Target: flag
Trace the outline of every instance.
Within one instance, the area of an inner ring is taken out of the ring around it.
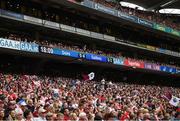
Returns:
[[[24,101],[23,99],[19,101],[18,104],[24,106],[26,106],[27,105],[25,101],[25,99]]]
[[[89,73],[88,75],[84,74],[82,75],[83,79],[83,80],[88,81],[89,80],[93,80],[95,76],[95,73],[93,72]]]
[[[177,97],[172,95],[172,97],[170,101],[169,102],[170,104],[176,107],[178,106],[180,102],[180,98]]]
[[[93,80],[95,76],[95,73],[94,72],[90,72],[92,73],[88,74],[89,80]]]

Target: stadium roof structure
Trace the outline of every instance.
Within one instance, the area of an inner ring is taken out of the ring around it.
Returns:
[[[135,4],[144,8],[148,10],[157,10],[169,8],[174,9],[180,9],[180,0],[121,0],[121,1]]]

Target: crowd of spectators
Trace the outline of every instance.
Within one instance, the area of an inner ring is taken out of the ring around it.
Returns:
[[[97,20],[91,20],[88,16],[88,19],[84,17],[84,15],[77,12],[78,13],[73,13],[72,11],[68,11],[68,10],[61,12],[63,13],[65,12],[66,14],[57,13],[57,10],[52,9],[48,10],[44,10],[40,8],[35,8],[38,7],[33,4],[31,5],[33,6],[28,6],[24,3],[22,3],[17,1],[7,0],[8,1],[4,1],[5,3],[3,4],[3,1],[0,1],[0,7],[3,9],[10,10],[19,13],[19,12],[26,15],[33,16],[39,18],[56,22],[72,26],[91,31],[105,34],[114,36],[118,38],[119,39],[126,41],[126,40],[130,41],[137,42],[144,44],[144,43],[149,45],[149,44],[153,46],[176,51],[180,51],[177,44],[168,44],[171,42],[165,43],[163,39],[161,41],[161,38],[158,38],[158,41],[153,41],[157,39],[157,38],[150,36],[147,37],[147,35],[141,35],[140,32],[131,31],[127,29],[127,30],[122,29],[116,26],[107,24],[100,21],[99,23]],[[129,36],[127,36],[127,34],[129,35],[129,33],[133,33]],[[124,8],[122,11],[125,10]],[[147,14],[142,14],[145,15]],[[146,39],[141,39],[144,38]]]
[[[138,57],[132,56],[130,57],[124,52],[105,50],[99,50],[98,48],[94,49],[91,48],[86,46],[87,45],[76,45],[64,43],[57,41],[52,42],[51,40],[51,42],[47,40],[38,41],[36,40],[32,40],[32,38],[27,38],[27,36],[23,36],[12,34],[10,34],[7,36],[2,37],[5,38],[15,40],[28,42],[33,43],[34,43],[44,46],[52,48],[57,48],[61,49],[72,50],[85,53],[91,53],[104,56],[119,58],[127,58],[134,61],[144,62],[153,63],[159,65],[163,65],[176,68],[179,68],[179,65],[173,64],[174,62],[172,61],[168,63],[160,62],[156,61],[152,58],[151,60],[147,59],[145,58],[147,57],[137,56]]]
[[[112,82],[109,80],[87,80],[59,77],[53,77],[33,75],[17,74],[9,74],[1,72],[0,75],[0,120],[6,120],[11,121],[15,120],[20,121],[55,121],[53,120],[62,121],[92,121],[96,120],[101,121],[125,121],[130,120],[145,121],[156,120],[154,121],[167,120],[180,120],[180,107],[172,106],[169,102],[172,96],[180,97],[180,90],[179,88],[144,85],[130,84],[119,82]]]
[[[86,16],[78,12],[77,13],[70,11],[66,10],[61,13],[57,12],[57,10],[52,8],[53,9],[40,8],[38,5],[32,4],[32,6],[29,6],[29,3],[18,1],[8,0],[6,1],[2,2],[0,7],[3,9],[5,9],[20,13],[27,15],[33,16],[39,18],[60,23],[65,24],[84,29],[101,33],[113,35],[119,35],[118,30],[114,29],[116,28],[111,26],[101,23],[103,22],[96,22],[96,20],[93,21],[95,21],[94,23],[91,19],[84,17]],[[128,14],[133,15],[152,21],[171,27],[177,29],[179,29],[180,27],[178,23],[177,24],[172,22],[172,20],[164,15],[159,14],[152,12],[142,11],[126,7],[122,7],[120,4],[116,4],[113,2],[108,2],[105,0],[92,0],[94,1],[102,4],[109,7],[118,9],[119,10]],[[61,14],[64,12],[66,12],[66,14]]]
[[[125,13],[136,16],[140,18],[141,18],[151,21],[164,25],[170,27],[174,29],[180,30],[180,25],[178,23],[174,23],[170,17],[164,15],[159,13],[160,12],[145,11],[132,8],[121,6],[121,4],[116,2],[113,1],[115,0],[91,0],[97,2],[104,5],[108,7],[117,9]]]

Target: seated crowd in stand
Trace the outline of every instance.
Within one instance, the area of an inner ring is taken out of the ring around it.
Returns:
[[[134,35],[132,33],[132,36],[128,36],[126,35],[130,33],[129,32],[133,33],[132,31],[127,30],[127,32],[120,28],[120,26],[110,25],[106,23],[98,22],[96,21],[98,20],[91,20],[88,16],[88,19],[83,16],[81,16],[81,14],[77,12],[76,15],[74,12],[70,11],[67,10],[60,13],[57,13],[57,10],[52,9],[48,10],[43,10],[43,9],[36,6],[29,6],[24,3],[23,3],[16,1],[9,0],[7,1],[3,1],[5,2],[4,5],[0,2],[2,9],[14,11],[19,13],[19,12],[25,15],[33,16],[39,18],[64,24],[76,27],[87,30],[104,34],[111,35],[123,40],[129,40],[134,42],[137,41],[142,44],[147,43],[153,46],[158,47],[159,47],[170,50],[174,50],[178,52],[180,51],[180,50],[176,44],[165,44],[164,41],[159,38],[161,41],[154,41],[158,38],[150,37],[152,36],[145,37],[148,35],[141,35],[134,33]],[[122,11],[125,10],[123,11],[132,10],[129,8],[123,8]],[[141,14],[146,16],[146,12]],[[143,40],[141,38],[147,38]],[[65,12],[67,14],[62,14]],[[175,26],[178,28],[178,25]],[[135,11],[134,9],[131,11]],[[100,2],[99,0],[97,1]]]
[[[180,89],[178,88],[155,86],[149,86],[133,84],[128,84],[120,82],[116,83],[112,82],[109,80],[98,80],[99,82],[91,80],[86,80],[76,79],[57,77],[52,77],[32,75],[14,74],[10,74],[0,73],[0,120],[6,120],[11,121],[15,120],[22,121],[45,121],[49,120],[66,121],[74,120],[75,121],[90,121],[99,120],[97,121],[109,120],[116,121],[135,120],[142,121],[140,120],[148,121],[153,120],[157,121],[164,120],[180,120],[180,107],[172,106],[169,102],[172,96],[180,97]]]
[[[85,18],[83,13],[81,17],[81,13],[75,13],[71,11],[66,10],[61,13],[58,13],[57,10],[53,9],[50,9],[40,8],[36,6],[38,5],[30,6],[28,4],[16,1],[8,0],[8,3],[6,0],[4,7],[2,7],[2,9],[13,10],[11,11],[19,12],[23,14],[32,16],[43,19],[60,23],[65,24],[72,26],[77,27],[88,30],[106,34],[114,35],[119,35],[118,30],[115,29],[115,27],[112,27],[108,25],[99,22],[97,24],[95,19],[94,22],[90,19]],[[118,5],[113,3],[114,2],[108,2],[104,0],[94,0],[94,1],[102,4],[109,7],[113,8],[117,7],[117,9],[123,12],[140,17],[141,18],[147,19],[158,23],[166,25],[173,28],[178,29],[180,28],[180,24],[176,23],[173,23],[172,20],[164,15],[159,14],[152,12],[142,11],[125,7],[122,7],[119,3]],[[65,12],[67,13],[65,14],[61,14]]]
[[[69,45],[59,42],[50,42],[45,40],[41,41],[32,40],[31,38],[23,37],[18,35],[10,34],[8,35],[10,36],[6,36],[2,37],[5,38],[15,40],[28,42],[32,42],[38,44],[42,46],[45,46],[55,48],[71,50],[87,53],[91,53],[100,55],[105,56],[120,58],[127,58],[135,61],[144,62],[153,63],[159,65],[163,65],[176,68],[179,68],[179,65],[172,65],[172,61],[168,63],[164,63],[155,61],[153,59],[151,60],[147,59],[144,57],[133,57],[135,56],[131,57],[127,56],[126,53],[121,52],[105,51],[100,50],[96,49],[94,50],[91,48],[87,48],[86,45],[80,46]]]
[[[163,15],[160,14],[160,13],[145,11],[140,10],[126,7],[122,6],[116,2],[113,1],[115,0],[91,0],[97,2],[111,8],[119,9],[118,10],[131,15],[137,16],[137,17],[145,19],[151,21],[164,25],[170,27],[174,29],[176,29],[180,30],[180,24],[176,23],[174,23],[170,17]]]

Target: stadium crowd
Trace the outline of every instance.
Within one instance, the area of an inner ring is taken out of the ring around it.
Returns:
[[[75,45],[71,44],[63,43],[56,41],[52,42],[51,40],[51,42],[46,40],[41,41],[33,40],[32,38],[25,36],[24,37],[19,35],[13,34],[7,34],[9,35],[3,36],[3,38],[15,40],[19,41],[23,41],[33,43],[39,44],[39,45],[48,47],[52,48],[56,48],[63,49],[72,50],[85,53],[91,53],[100,55],[104,56],[120,58],[126,58],[136,61],[143,62],[154,63],[158,65],[163,65],[176,68],[180,68],[178,67],[180,66],[172,61],[168,63],[159,62],[152,59],[152,60],[148,58],[148,60],[146,57],[140,56],[136,57],[132,55],[126,55],[126,53],[117,51],[103,50],[93,49],[89,47],[89,48],[85,45],[79,46],[81,45]]]
[[[118,121],[116,120],[125,121],[130,120],[145,121],[156,120],[154,121],[167,120],[180,120],[180,108],[170,105],[169,101],[172,95],[175,96],[180,97],[180,89],[178,88],[167,87],[138,85],[136,84],[128,84],[120,82],[116,83],[102,79],[101,81],[85,80],[57,77],[52,77],[32,75],[14,74],[10,74],[0,73],[0,120],[6,120],[11,121],[15,120],[20,121],[55,121],[53,120],[62,121],[68,121],[72,120],[77,121],[92,121],[96,120],[101,121],[105,120]]]
[[[0,0],[1,7],[0,5],[1,9],[3,9],[13,11],[19,13],[30,16],[34,16],[34,17],[59,23],[72,26],[91,31],[100,33],[114,36],[119,39],[122,40],[127,41],[125,40],[131,41],[135,43],[145,44],[170,50],[173,50],[178,52],[180,51],[178,45],[176,44],[172,44],[171,42],[165,43],[163,38],[157,37],[159,38],[155,38],[146,34],[142,34],[142,36],[137,30],[137,32],[129,30],[125,30],[119,26],[114,25],[100,22],[97,22],[97,20],[90,19],[88,16],[88,20],[84,15],[82,17],[81,14],[77,12],[76,14],[71,11],[69,11],[67,10],[60,13],[57,13],[57,10],[52,9],[48,10],[43,10],[43,9],[33,5],[32,6],[28,6],[27,4],[16,1],[8,0],[6,1],[2,0],[1,2]],[[153,41],[157,39],[162,40],[160,41]],[[130,34],[128,33],[133,33],[129,36],[126,36]],[[60,14],[62,13],[66,12],[65,13],[67,14]],[[5,3],[2,2],[4,1]],[[167,20],[169,19],[164,19]],[[144,38],[146,39],[141,39]]]
[[[24,59],[17,57],[12,62],[15,66],[13,67],[8,61],[6,62],[6,58],[1,57],[3,62],[8,64],[6,65],[0,64],[0,120],[15,121],[128,121],[132,120],[143,121],[148,121],[153,120],[158,121],[165,120],[180,121],[180,103],[176,105],[169,102],[172,100],[174,104],[178,101],[171,98],[174,96],[180,98],[180,88],[163,86],[130,84],[122,82],[120,78],[118,82],[112,80],[104,79],[104,75],[97,75],[101,77],[100,80],[90,74],[85,74],[80,77],[76,77],[72,78],[64,76],[60,76],[55,74],[50,76],[45,75],[31,74],[27,72],[18,73],[22,70],[18,66],[21,65],[29,66],[28,63],[32,64],[35,69],[40,67],[34,67],[36,64],[30,61],[22,63]],[[1,37],[4,38],[18,41],[29,42],[52,48],[57,48],[77,51],[87,53],[91,53],[105,56],[129,58],[124,52],[96,49],[98,48],[92,49],[92,48],[82,44],[81,46],[60,42],[41,40],[42,41],[35,40],[30,37],[8,33],[4,36]],[[45,11],[34,10],[30,7],[33,10],[28,13],[33,13],[33,15],[41,16],[45,13],[45,17],[54,21],[59,19],[57,15],[49,13]],[[22,13],[26,13],[26,7],[16,4],[17,1],[7,0],[7,3],[12,10],[21,10]],[[137,61],[144,61],[163,65],[164,64],[153,60],[147,60],[143,57],[130,58]],[[78,25],[79,26],[83,25],[85,28],[90,25],[85,24],[77,19],[78,22],[74,26]],[[62,21],[74,24],[69,18],[65,19]],[[63,68],[58,68],[58,72],[62,71],[66,72]],[[165,65],[173,67],[180,67],[179,66],[166,64]],[[109,6],[109,2],[102,3]],[[68,75],[77,73],[79,72],[73,72]],[[93,28],[100,29],[93,25]],[[100,0],[96,0],[96,2],[101,2]],[[22,66],[23,70],[27,70]],[[14,74],[12,70],[16,71]],[[109,7],[115,7],[113,5]],[[137,15],[141,17],[141,14]],[[18,61],[22,59],[19,63]],[[9,56],[3,53],[4,55]]]
[[[96,32],[113,35],[115,36],[119,36],[120,32],[119,34],[118,30],[116,26],[109,26],[108,24],[104,24],[101,22],[92,22],[97,20],[91,20],[88,16],[88,20],[83,14],[81,17],[81,13],[77,12],[78,13],[75,13],[71,11],[66,10],[62,12],[62,13],[58,13],[56,9],[51,9],[39,8],[39,6],[35,5],[29,6],[28,4],[30,3],[22,3],[21,1],[5,0],[3,4],[3,0],[2,1],[2,3],[0,2],[2,5],[0,6],[2,10],[3,9],[8,10],[24,14],[25,15],[33,16],[39,18],[51,21],[68,25],[84,29]],[[116,8],[121,11],[131,15],[133,15],[152,21],[168,26],[173,28],[178,29],[180,28],[180,25],[177,23],[172,22],[169,17],[159,14],[152,12],[142,11],[134,9],[129,8],[127,7],[123,7],[119,4],[115,4],[114,2],[111,2],[108,0],[108,2],[105,0],[93,0],[96,2],[100,3],[104,5],[112,8]],[[66,14],[62,14],[64,12],[66,12]]]
[[[121,12],[128,13],[126,14],[137,16],[137,17],[145,19],[151,21],[167,26],[172,28],[175,29],[179,30],[180,26],[178,23],[174,23],[171,18],[172,17],[169,17],[165,15],[161,14],[158,12],[145,11],[131,8],[127,7],[121,6],[121,4],[117,3],[116,0],[91,0],[101,4],[105,5],[107,7],[114,8],[121,11]]]

